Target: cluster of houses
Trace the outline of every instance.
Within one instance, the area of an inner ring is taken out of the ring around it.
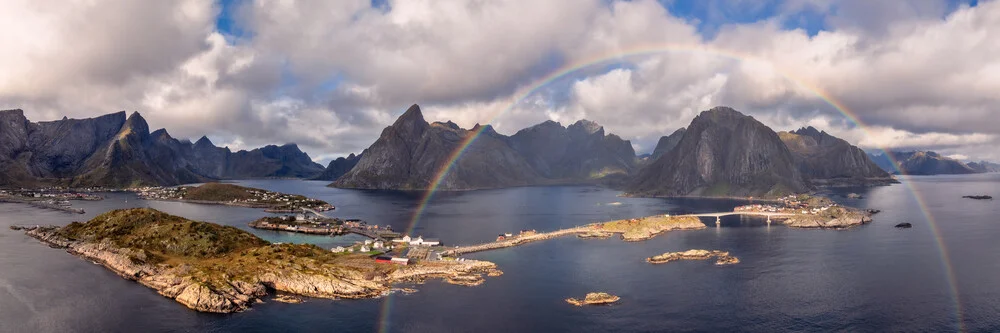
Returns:
[[[517,237],[534,235],[537,234],[537,230],[532,229],[530,230],[526,229],[520,231]],[[505,233],[503,234],[499,234],[496,240],[498,242],[513,238],[514,237],[512,233]]]
[[[228,202],[236,204],[279,203],[287,203],[295,207],[308,208],[318,211],[329,211],[335,208],[331,205],[299,196],[268,191],[251,189],[246,192],[252,194],[253,198],[241,199],[233,199]],[[151,200],[184,200],[186,191],[189,187],[145,187],[135,190],[140,198]]]
[[[411,238],[411,237],[407,235],[400,238],[391,240],[394,243],[404,243],[413,246],[437,246],[441,245],[440,240],[431,238],[424,239],[421,235],[415,238]]]
[[[799,204],[782,207],[774,205],[753,204],[749,205],[739,206],[734,208],[734,212],[759,212],[782,213],[787,213],[810,214],[814,215],[828,210],[829,208],[837,206],[836,204],[831,204],[820,207],[809,207],[805,204]]]
[[[355,252],[364,253],[374,251],[386,251],[391,250],[391,245],[386,245],[383,241],[379,240],[374,241],[369,239],[358,243],[353,246],[348,247],[338,246],[330,250],[337,253],[346,252],[350,253]]]
[[[56,192],[34,191],[14,191],[0,190],[0,195],[5,196],[17,196],[27,198],[36,198],[58,200],[99,200],[103,199],[101,196],[90,194],[70,192]]]

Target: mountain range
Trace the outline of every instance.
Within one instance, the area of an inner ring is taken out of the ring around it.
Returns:
[[[172,138],[164,128],[151,132],[145,119],[137,112],[127,116],[124,111],[86,119],[64,119],[55,121],[29,122],[21,109],[0,111],[0,186],[35,186],[52,185],[78,187],[98,186],[115,187],[129,187],[153,185],[173,185],[227,179],[270,177],[313,177],[324,171],[322,165],[316,164],[294,144],[279,146],[272,145],[248,151],[231,152],[228,148],[217,148],[206,136],[194,143]]]
[[[625,188],[627,194],[641,196],[778,196],[809,191],[810,187],[797,166],[794,156],[775,132],[752,117],[744,115],[728,107],[715,107],[696,116],[675,146],[639,172]]]
[[[869,154],[870,158],[881,168],[888,172],[897,174],[922,175],[953,174],[968,174],[1000,171],[999,165],[984,161],[978,162],[974,162],[967,164],[959,160],[941,155],[932,151],[909,151],[907,152],[889,152],[881,154]]]
[[[795,131],[778,133],[780,138],[793,154],[799,171],[815,185],[847,185],[889,183],[895,182],[891,175],[873,162],[863,150],[850,144],[846,141],[810,126]]]
[[[490,126],[477,125],[471,129],[464,129],[451,122],[427,123],[418,105],[413,105],[390,126],[385,128],[378,139],[362,155],[356,166],[330,185],[335,187],[373,189],[427,189],[435,178],[446,168],[451,167],[439,184],[439,189],[454,190],[475,189],[591,181],[628,175],[635,170],[636,157],[630,142],[605,132],[598,124],[583,120],[566,127],[558,123],[549,121],[524,129],[511,136],[500,135]],[[464,146],[459,156],[451,155]]]

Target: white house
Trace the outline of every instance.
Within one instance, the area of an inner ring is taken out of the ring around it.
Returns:
[[[296,221],[302,221],[306,219],[306,216],[303,214],[297,214],[295,217]]]
[[[401,238],[396,239],[392,240],[393,242],[400,243],[410,243],[411,241],[411,240],[410,236],[406,235]]]
[[[373,244],[373,248],[380,249],[384,247],[384,245],[382,241],[375,241]]]
[[[368,252],[372,250],[366,245],[362,245],[359,252]]]
[[[409,243],[411,244],[409,245],[422,245],[424,242],[422,236],[418,236],[416,239],[412,239]]]
[[[344,252],[345,250],[346,249],[342,246],[338,246],[336,247],[331,249],[331,251],[337,253]]]
[[[364,239],[364,244],[366,245],[370,245],[372,244],[372,240],[368,239],[366,239],[365,241]]]

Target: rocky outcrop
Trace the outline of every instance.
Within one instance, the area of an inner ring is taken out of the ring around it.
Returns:
[[[729,254],[729,252],[714,250],[713,251],[697,249],[690,250],[679,252],[669,252],[647,258],[646,261],[653,264],[661,264],[681,260],[708,260],[706,259],[716,258],[715,265],[728,265],[735,264],[740,262],[738,258]]]
[[[351,154],[345,158],[344,156],[331,161],[323,172],[319,175],[313,178],[313,180],[323,180],[332,181],[337,179],[348,172],[355,167],[365,153],[363,152],[359,155]]]
[[[872,222],[871,213],[851,208],[839,206],[834,206],[819,214],[798,214],[782,220],[782,223],[790,227],[820,229],[845,229],[870,223]],[[774,219],[780,220],[784,217]]]
[[[779,136],[792,153],[802,175],[815,185],[880,185],[895,182],[891,175],[874,163],[864,151],[846,141],[810,126],[791,132],[780,132]]]
[[[565,301],[576,306],[593,305],[601,305],[614,303],[620,300],[621,297],[602,292],[593,292],[587,294],[583,299],[569,298]]]
[[[893,173],[899,173],[911,175],[966,174],[971,174],[979,172],[959,160],[943,156],[935,152],[929,151],[913,151],[911,152],[888,152],[883,154],[870,156],[875,163],[888,172]]]
[[[789,194],[805,192],[810,189],[796,164],[792,154],[774,131],[753,118],[726,107],[717,107],[699,114],[690,124],[676,147],[639,172],[626,188],[629,195],[645,196],[776,197]]]
[[[664,136],[660,138],[649,158],[649,160],[654,161],[661,156],[665,155],[676,147],[680,141],[683,135],[686,130],[685,128],[680,128],[668,136]]]
[[[323,171],[322,166],[315,163],[295,145],[273,146],[233,153],[227,148],[217,148],[205,136],[195,143],[174,139],[164,128],[151,132],[144,118],[137,112],[127,117],[125,111],[88,119],[70,119],[33,123],[26,119],[21,110],[7,110],[0,113],[0,185],[28,186],[55,185],[82,187],[90,186],[123,187],[192,183],[220,179],[271,177],[312,177]]]

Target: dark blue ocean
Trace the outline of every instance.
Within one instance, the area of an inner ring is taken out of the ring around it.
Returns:
[[[726,218],[718,229],[711,220],[705,230],[671,232],[645,242],[625,243],[617,239],[585,240],[569,237],[467,256],[496,262],[505,274],[474,288],[433,282],[415,286],[420,292],[367,300],[308,299],[304,304],[263,303],[246,312],[227,315],[197,313],[138,284],[122,279],[101,267],[45,245],[6,227],[13,224],[61,224],[85,220],[112,208],[148,206],[188,218],[236,226],[274,242],[306,242],[328,247],[360,240],[359,236],[328,237],[250,230],[246,223],[267,213],[254,209],[139,200],[131,194],[118,193],[101,202],[75,202],[88,213],[75,215],[16,204],[0,204],[0,332],[228,332],[235,331],[372,332],[536,332],[699,331],[731,332],[822,331],[880,332],[891,331],[1000,331],[1000,201],[980,201],[960,198],[971,193],[1000,196],[1000,174],[962,176],[906,177],[903,184],[865,189],[844,189],[830,193],[844,205],[882,210],[872,224],[847,230],[805,230],[766,225],[762,220]],[[727,200],[680,200],[618,197],[619,192],[595,187],[563,186],[442,193],[432,200],[413,233],[440,239],[451,246],[490,241],[500,233],[527,229],[550,230],[604,220],[654,215],[728,210],[741,203]],[[286,180],[252,180],[239,184],[324,199],[338,207],[331,215],[406,229],[421,197],[413,193],[344,190],[325,187],[325,182]],[[649,265],[644,258],[665,252],[694,248],[725,250],[742,259],[738,265],[717,267],[708,260]],[[563,299],[602,290],[622,297],[618,305],[574,308]],[[844,199],[847,192],[861,192],[863,199]],[[900,221],[914,224],[912,229],[893,228]]]

